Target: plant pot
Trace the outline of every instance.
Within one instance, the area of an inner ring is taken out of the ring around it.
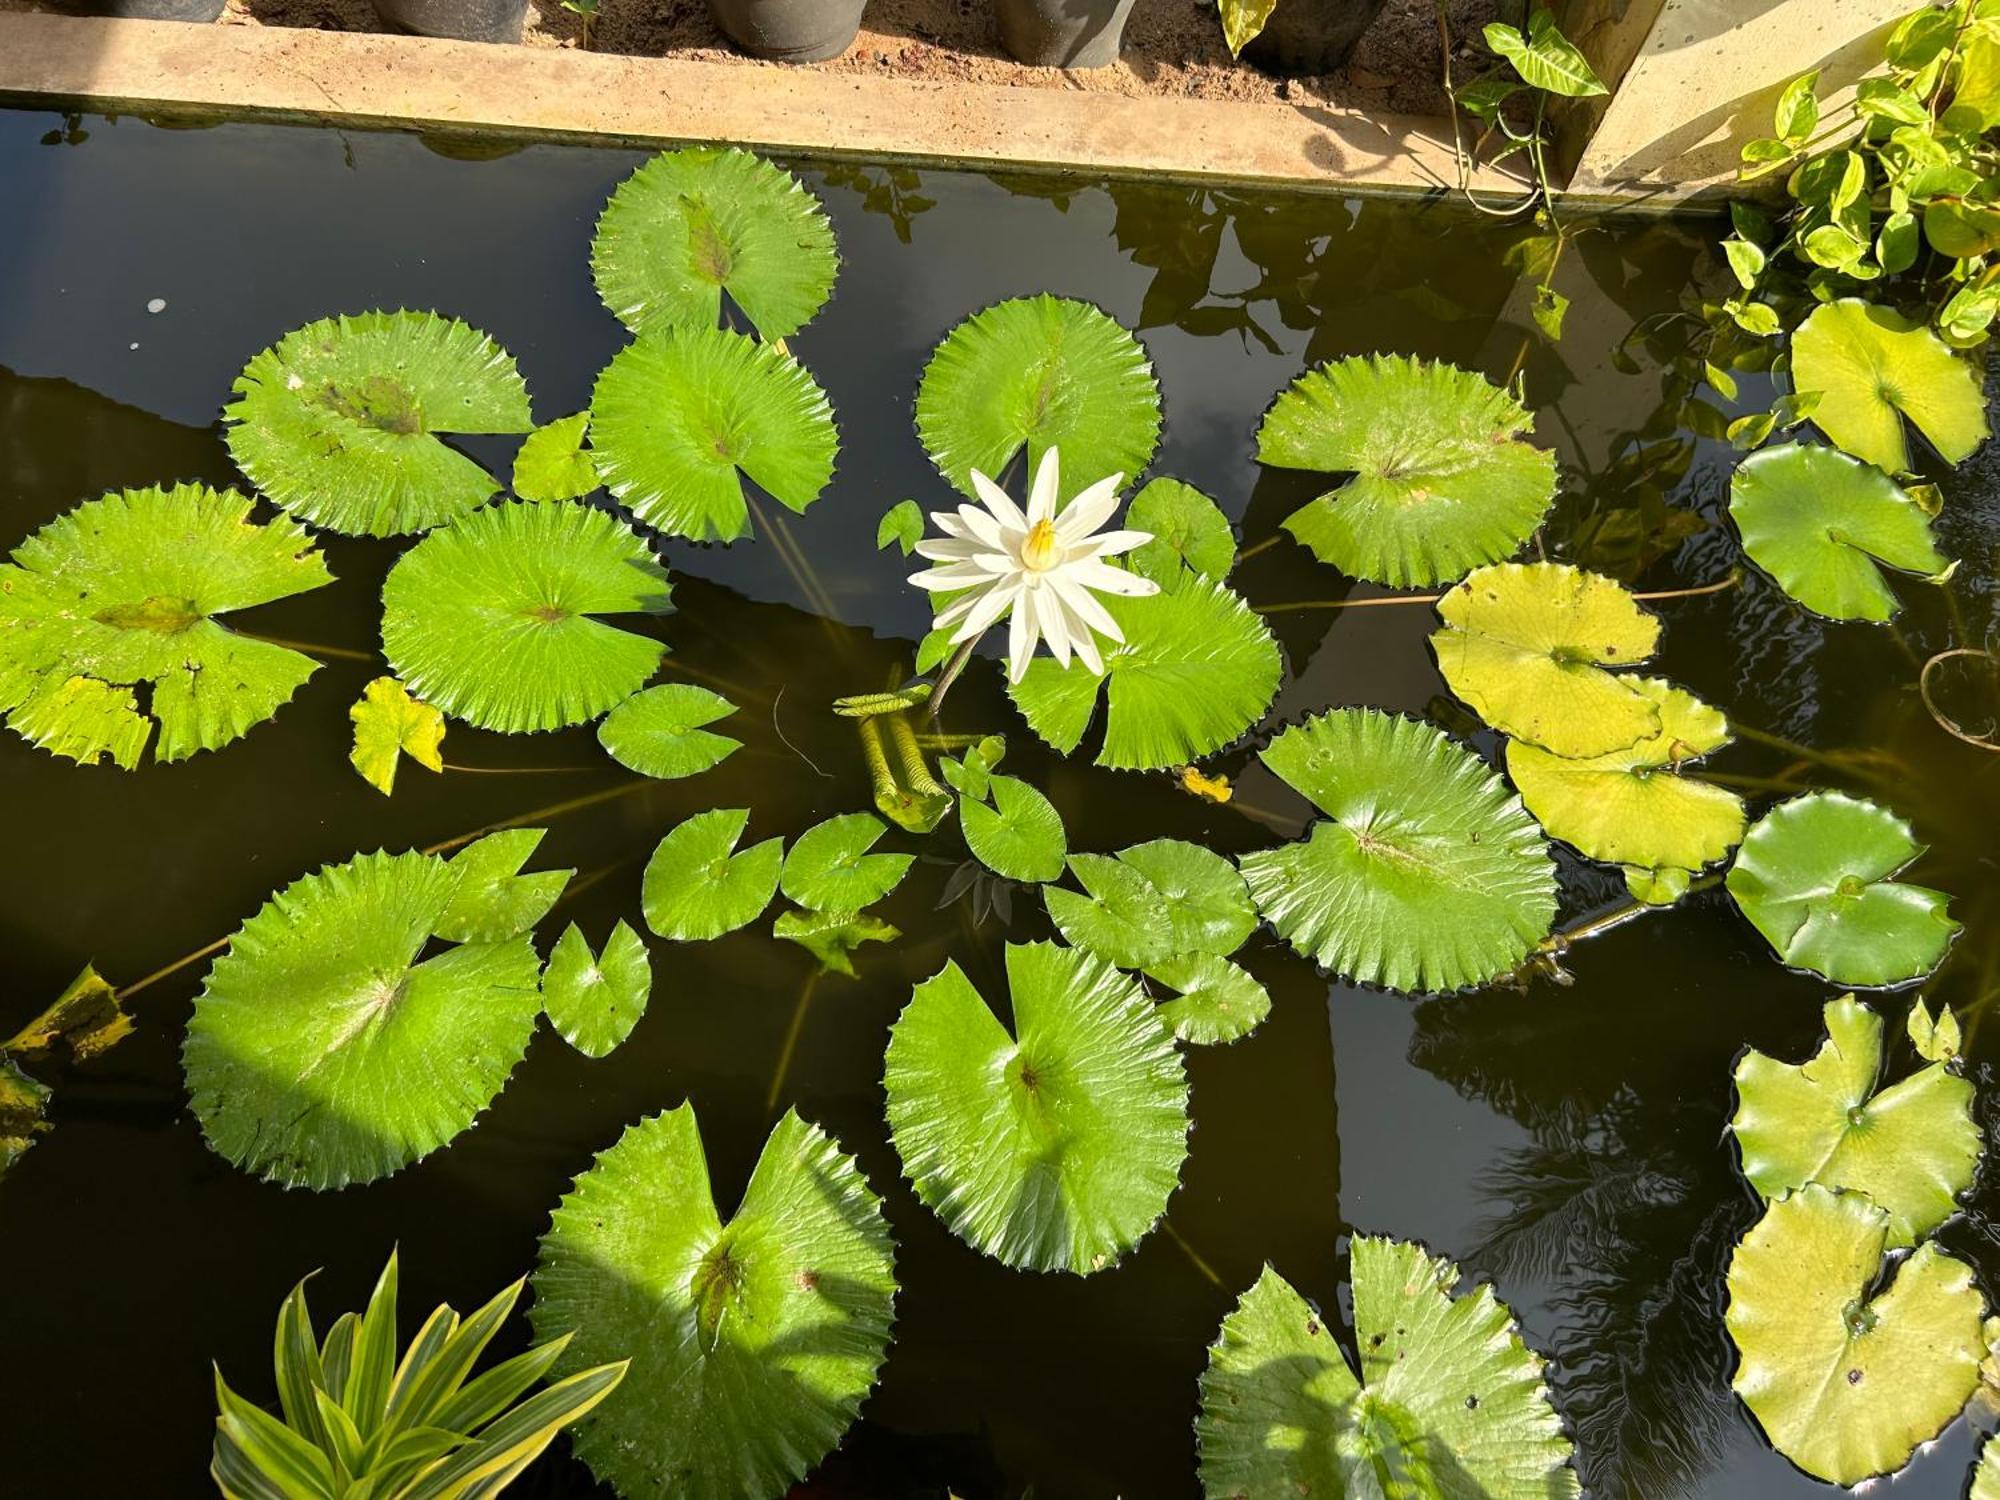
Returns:
[[[527,0],[372,0],[379,18],[401,30],[425,36],[494,43],[520,43],[524,30]]]
[[[737,48],[754,57],[790,63],[815,62],[839,56],[854,42],[866,0],[708,0],[713,20]]]
[[[74,8],[82,14],[123,18],[207,23],[215,21],[222,12],[224,0],[84,0]]]
[[[1266,73],[1287,76],[1319,75],[1339,68],[1384,7],[1387,0],[1279,0],[1263,31],[1243,49],[1241,58]]]
[[[1070,69],[1104,67],[1117,62],[1122,34],[1133,0],[995,0],[1001,40],[1007,52],[1023,64]]]

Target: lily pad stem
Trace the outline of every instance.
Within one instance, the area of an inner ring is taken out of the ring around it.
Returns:
[[[1443,593],[1369,596],[1357,599],[1294,601],[1254,607],[1257,613],[1264,614],[1313,609],[1331,609],[1399,605],[1434,604],[1445,598]],[[1741,578],[1740,569],[1733,569],[1726,577],[1714,583],[1677,589],[1634,593],[1631,597],[1639,601],[1659,602],[1717,594],[1737,586]]]
[[[786,567],[800,587],[808,603],[835,644],[844,649],[846,641],[838,623],[838,612],[831,597],[824,588],[810,562],[789,529],[781,512],[773,511],[768,518],[755,499],[746,493],[746,504],[759,530],[769,537]]]
[[[969,660],[977,639],[964,642],[955,652],[942,671],[929,700],[927,720],[933,726],[937,725],[942,705],[949,688],[955,682]]]
[[[502,766],[478,766],[442,761],[442,769],[447,772],[474,774],[514,775],[521,774],[576,774],[605,770],[603,765],[529,766],[522,767]]]
[[[379,653],[351,648],[324,645],[240,630],[236,632],[242,637],[322,658],[359,661],[373,664],[380,660]]]
[[[1578,943],[1624,924],[1640,916],[1670,908],[1634,899],[1568,928],[1550,934],[1537,948],[1537,954],[1560,955]],[[1712,873],[1695,878],[1688,884],[1687,894],[1711,888],[1721,882],[1721,875]]]
[[[798,998],[767,1093],[766,1104],[767,1113],[775,1113],[803,1027],[807,1011],[819,977],[819,971],[815,970],[805,981]]]

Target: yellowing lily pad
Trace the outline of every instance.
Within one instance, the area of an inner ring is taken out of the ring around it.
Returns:
[[[348,713],[354,725],[350,761],[361,776],[385,795],[391,795],[401,755],[405,754],[434,773],[444,770],[439,747],[447,729],[441,711],[412,697],[396,678],[384,676],[371,681]]]
[[[1912,468],[1903,422],[1907,417],[1950,463],[1962,462],[1988,435],[1984,398],[1976,371],[1923,325],[1858,299],[1845,299],[1817,307],[1792,337],[1792,377],[1797,393],[1817,397],[1810,419],[1842,449],[1894,475]]]

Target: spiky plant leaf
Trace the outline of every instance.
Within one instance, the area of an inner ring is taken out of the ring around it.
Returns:
[[[612,709],[599,726],[598,737],[605,750],[623,766],[647,776],[666,779],[691,776],[712,768],[742,746],[739,740],[706,731],[703,727],[735,713],[737,707],[722,695],[692,684],[666,683],[643,690]]]
[[[1476,374],[1453,366],[1379,354],[1341,359],[1307,372],[1277,398],[1258,430],[1258,461],[1273,466],[1355,476],[1288,517],[1284,526],[1319,559],[1350,575],[1397,587],[1448,582],[1513,553],[1539,526],[1557,492],[1554,455],[1522,439],[1533,418],[1512,395]]]
[[[1227,1044],[1254,1032],[1270,1010],[1270,998],[1264,987],[1238,965],[1213,953],[1182,953],[1148,966],[1146,974],[1177,993],[1176,998],[1161,1002],[1155,1012],[1178,1040],[1195,1045]]]
[[[1888,1215],[1888,1244],[1891,1249],[1910,1247],[1957,1210],[1957,1195],[1970,1186],[1983,1143],[1972,1113],[1973,1085],[1936,1061],[1894,1084],[1878,1088],[1883,1062],[1883,1022],[1876,1013],[1849,995],[1824,1006],[1827,1039],[1810,1060],[1790,1065],[1750,1048],[1734,1069],[1739,1102],[1733,1123],[1747,1179],[1767,1200],[1810,1183],[1862,1192]]]
[[[287,517],[256,525],[249,518],[253,503],[237,493],[190,484],[110,493],[60,516],[21,543],[0,571],[0,705],[14,731],[51,752],[89,765],[107,757],[126,770],[136,768],[157,723],[156,759],[172,761],[227,744],[275,713],[315,670],[315,662],[297,651],[237,634],[216,617],[314,589],[333,579],[303,530]]]
[[[1563,564],[1501,564],[1478,570],[1442,597],[1437,607],[1445,626],[1430,638],[1447,685],[1493,728],[1564,757],[1592,757],[1624,749],[1660,732],[1659,707],[1653,696],[1604,668],[1628,666],[1648,658],[1657,644],[1660,623],[1613,580]]]
[[[697,540],[733,541],[751,533],[743,482],[746,477],[793,511],[804,512],[831,480],[838,444],[832,409],[813,376],[787,354],[733,332],[710,328],[642,338],[617,353],[597,379],[590,410],[593,453],[606,485],[643,523],[669,534]]]
[[[1152,1229],[1178,1182],[1189,1127],[1187,1084],[1171,1037],[1136,984],[1093,955],[1045,943],[1009,945],[1005,954],[1015,1033],[1008,1032],[954,962],[921,984],[892,1028],[884,1076],[891,1137],[916,1194],[963,1240],[1011,1266],[1088,1274],[1113,1264]]]
[[[666,570],[633,531],[607,512],[568,502],[499,504],[479,511],[414,545],[392,568],[384,585],[383,649],[397,675],[419,697],[478,727],[507,732],[547,730],[589,721],[635,694],[657,667],[666,647],[661,642],[605,624],[596,615],[635,612],[660,615],[671,608]]]
[[[1046,656],[1037,657],[1019,682],[1008,685],[1016,706],[1036,733],[1064,754],[1075,749],[1093,717],[1100,685],[1108,683],[1107,725],[1097,764],[1120,769],[1154,769],[1179,765],[1214,752],[1240,737],[1264,714],[1276,692],[1280,673],[1279,651],[1269,630],[1238,594],[1211,580],[1190,577],[1179,590],[1138,598],[1111,597],[1103,601],[1127,639],[1103,652],[1104,674],[1094,674],[1078,659],[1065,668]]]
[[[639,168],[616,188],[599,221],[592,247],[592,272],[603,303],[629,328],[640,335],[717,327],[724,291],[765,341],[787,338],[812,319],[830,296],[838,268],[833,232],[822,207],[793,175],[741,149],[700,147],[662,153]]]
[[[589,1057],[602,1058],[622,1043],[645,1012],[651,990],[652,968],[645,942],[621,919],[612,929],[600,953],[594,953],[578,927],[572,922],[558,939],[542,977],[543,1010],[569,1044]]]
[[[461,883],[462,872],[434,855],[374,853],[305,876],[279,891],[235,933],[208,976],[188,1028],[182,1057],[192,1106],[210,1146],[236,1165],[284,1185],[326,1189],[377,1179],[420,1159],[465,1130],[497,1094],[528,1045],[540,1008],[539,963],[527,936],[463,944],[423,959]]]
[[[643,877],[642,905],[647,924],[657,935],[685,942],[715,938],[748,924],[767,907],[778,888],[783,860],[782,840],[775,837],[733,854],[750,818],[748,809],[716,809],[687,818],[664,836],[650,858]]]
[[[354,727],[350,762],[366,781],[385,795],[391,795],[401,757],[405,755],[435,773],[443,770],[440,747],[447,728],[441,711],[412,697],[395,677],[380,677],[371,681],[348,713]]]
[[[1132,552],[1127,560],[1132,570],[1158,583],[1163,590],[1175,591],[1189,575],[1223,581],[1234,565],[1236,550],[1235,535],[1227,518],[1208,496],[1182,481],[1164,477],[1152,479],[1132,500],[1123,525],[1152,534],[1153,539]]]
[[[1086,302],[1041,295],[998,302],[960,323],[937,347],[923,374],[916,399],[916,426],[921,441],[936,467],[962,494],[973,495],[969,475],[975,469],[995,479],[1025,444],[1030,473],[1049,447],[1062,450],[1064,482],[1072,494],[1110,475],[1135,476],[1146,467],[1157,445],[1160,428],[1160,390],[1139,339],[1102,311]]]
[[[512,489],[523,500],[542,502],[575,499],[589,494],[600,485],[594,460],[583,448],[590,420],[587,410],[546,424],[531,432],[518,450],[514,464]]]
[[[1244,855],[1239,863],[1260,913],[1300,952],[1343,976],[1408,992],[1444,992],[1482,983],[1516,968],[1547,933],[1555,912],[1555,879],[1547,847],[1523,806],[1480,760],[1428,725],[1370,709],[1333,710],[1284,731],[1260,755],[1267,767],[1327,813],[1304,842]]]
[[[1818,973],[1838,984],[1860,987],[1889,986],[1922,977],[1937,967],[1961,925],[1947,914],[1947,894],[1890,879],[1924,852],[1907,823],[1875,803],[1836,792],[1819,792],[1791,799],[1771,809],[1747,833],[1725,882],[1738,907],[1788,964]]]
[[[772,936],[798,944],[819,961],[821,973],[858,977],[851,956],[865,942],[893,942],[902,935],[899,929],[885,920],[867,913],[795,909],[782,912],[773,925]]]
[[[1110,856],[1080,853],[1069,856],[1068,867],[1089,894],[1082,894],[1049,884],[1042,893],[1051,919],[1067,942],[1122,968],[1139,968],[1166,959],[1175,951],[1174,930],[1163,899],[1150,880],[1136,868]]]
[[[222,411],[234,461],[260,492],[310,523],[343,533],[388,536],[427,530],[484,504],[500,487],[483,468],[448,445],[440,434],[529,432],[533,425],[527,391],[511,357],[478,329],[428,311],[377,312],[319,320],[296,330],[251,360],[231,386],[237,398]]]
[[[1562,1423],[1550,1400],[1542,1360],[1524,1344],[1509,1310],[1487,1284],[1455,1297],[1460,1268],[1412,1243],[1358,1234],[1352,1242],[1351,1268],[1360,1378],[1355,1375],[1322,1316],[1269,1265],[1224,1321],[1202,1380],[1198,1434],[1202,1486],[1209,1497],[1374,1496],[1480,1497],[1484,1500],[1569,1500],[1580,1493]]]
[[[1896,614],[1899,604],[1877,564],[1932,577],[1948,565],[1933,543],[1929,519],[1911,496],[1880,470],[1836,450],[1818,446],[1786,445],[1752,453],[1737,469],[1731,480],[1729,512],[1741,533],[1746,554],[1801,605],[1829,618],[1886,621]]]
[[[630,1500],[692,1496],[712,1500],[767,1500],[783,1494],[839,1442],[875,1381],[886,1352],[896,1287],[888,1227],[860,1169],[825,1133],[788,1110],[768,1137],[735,1215],[725,1223],[717,1209],[693,1107],[686,1104],[633,1126],[580,1177],[554,1213],[533,1278],[533,1324],[539,1337],[574,1335],[557,1370],[630,1356],[624,1386],[575,1429],[575,1451],[597,1476]]]
[[[448,859],[459,881],[435,928],[438,935],[454,942],[494,942],[527,932],[551,910],[576,872],[572,869],[519,873],[545,837],[546,829],[518,828],[496,832],[471,842]]]
[[[1227,859],[1201,846],[1180,840],[1163,838],[1126,848],[1117,857],[1149,880],[1172,926],[1172,951],[1178,954],[1207,954],[1224,957],[1234,952],[1256,927],[1257,915],[1241,874]]]
[[[1951,464],[1963,461],[1988,435],[1984,398],[1976,372],[1924,325],[1858,299],[1845,299],[1817,306],[1793,334],[1791,372],[1797,394],[1816,397],[1809,419],[1842,449],[1894,475],[1913,468],[1903,425],[1907,417]]]
[[[869,813],[855,813],[828,819],[805,831],[795,840],[783,863],[781,887],[787,898],[810,910],[851,913],[884,898],[900,883],[915,858],[906,854],[872,854],[868,852],[887,830],[881,820]]]
[[[1732,1384],[1776,1448],[1800,1468],[1832,1483],[1848,1486],[1903,1467],[1914,1451],[1956,1417],[1978,1385],[1985,1307],[1970,1268],[1927,1241],[1898,1266],[1885,1291],[1868,1298],[1882,1271],[1890,1217],[1860,1192],[1837,1192],[1814,1183],[1774,1201],[1736,1247],[1729,1266],[1726,1325],[1741,1357]]]
[[[960,803],[961,827],[967,846],[976,859],[1004,878],[1027,882],[1046,882],[1060,877],[1067,857],[1066,831],[1058,811],[1038,789],[1019,778],[987,772],[986,783],[994,804],[990,807],[962,786]]]

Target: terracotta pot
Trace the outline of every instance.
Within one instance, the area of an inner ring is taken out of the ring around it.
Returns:
[[[1243,49],[1242,59],[1266,73],[1287,76],[1314,75],[1332,71],[1343,64],[1356,43],[1384,7],[1386,0],[1279,0],[1264,30]]]
[[[718,26],[739,49],[755,57],[791,63],[815,62],[835,57],[846,51],[856,37],[866,0],[709,0],[710,11]]]
[[[528,0],[371,0],[380,18],[398,29],[420,35],[492,43],[519,43],[523,35]]]
[[[1001,40],[1008,53],[1025,65],[1080,69],[1103,67],[1117,62],[1122,34],[1133,0],[995,0]]]

